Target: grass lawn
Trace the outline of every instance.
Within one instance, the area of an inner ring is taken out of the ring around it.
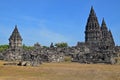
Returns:
[[[2,61],[0,61],[0,80],[120,80],[120,65],[114,65],[98,64],[87,64],[71,63],[44,63],[38,67],[34,67],[26,66],[28,67],[20,66],[13,66],[3,65],[4,62]]]

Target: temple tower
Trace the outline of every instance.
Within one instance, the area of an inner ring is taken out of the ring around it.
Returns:
[[[104,20],[104,18],[103,18],[101,26],[102,36],[102,38],[108,38],[108,30],[106,24]]]
[[[103,18],[101,26],[102,38],[101,42],[102,40],[101,45],[102,46],[107,48],[111,47],[114,47],[115,45],[114,40],[112,34],[110,30],[108,30],[107,26]]]
[[[111,34],[111,30],[109,30],[110,40],[110,45],[114,47],[115,45],[115,44],[112,33]]]
[[[100,27],[99,25],[98,20],[97,18],[94,10],[92,6],[90,12],[90,13],[87,21],[85,33],[85,42],[88,43],[92,43],[99,44],[102,37],[101,34],[102,36]]]
[[[12,49],[20,49],[18,48],[22,47],[22,38],[18,30],[17,25],[16,25],[14,30],[11,35],[9,39],[9,47]]]
[[[108,48],[110,45],[110,38],[111,40],[110,36],[107,26],[105,22],[104,18],[103,18],[101,26],[102,38],[101,43],[101,47]]]

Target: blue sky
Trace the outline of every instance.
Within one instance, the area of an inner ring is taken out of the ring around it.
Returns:
[[[51,42],[55,42],[53,43],[60,42],[66,42],[70,45],[76,45],[77,41],[84,42],[84,37],[85,37],[84,33],[87,20],[90,10],[91,6],[93,6],[99,21],[100,26],[103,18],[103,16],[105,20],[108,28],[111,29],[116,45],[120,45],[120,0],[0,0],[0,44],[7,44],[9,43],[8,39],[13,30],[16,24],[23,39],[23,43],[27,45],[32,45],[37,42],[38,42],[42,45],[44,45],[49,46]]]

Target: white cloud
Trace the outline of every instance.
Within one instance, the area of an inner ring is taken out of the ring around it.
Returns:
[[[44,28],[40,29],[39,33],[40,31],[40,36],[44,38],[46,41],[51,42],[68,42],[70,39],[64,35],[54,32]]]
[[[54,30],[50,29],[51,26],[47,25],[52,22],[51,21],[44,19],[39,19],[32,17],[28,16],[24,16],[22,17],[23,19],[24,20],[28,22],[29,21],[35,23],[36,23],[34,27],[33,25],[29,26],[31,28],[28,28],[26,26],[27,31],[23,32],[26,34],[25,37],[26,35],[25,40],[26,38],[25,42],[26,44],[26,40],[30,42],[29,43],[35,44],[34,43],[38,42],[43,45],[50,45],[51,42],[55,43],[60,42],[67,42],[69,44],[73,44],[75,40],[70,36],[67,35],[69,34],[65,34],[65,35],[61,33],[58,33],[57,30],[56,32],[54,28]],[[24,29],[25,31],[25,28]]]
[[[43,19],[39,19],[32,17],[28,16],[24,16],[18,19],[21,21],[18,25],[18,28],[21,35],[23,39],[23,43],[27,45],[32,45],[37,42],[38,42],[42,45],[48,45],[46,46],[50,45],[51,42],[55,43],[60,42],[67,42],[69,44],[73,43],[75,41],[74,38],[73,38],[69,35],[68,37],[68,34],[58,33],[60,32],[54,31],[56,30],[54,27],[54,30],[50,28],[52,26],[47,25],[52,22],[48,21],[50,20]],[[10,25],[2,26],[1,24],[0,28],[1,28],[0,34],[1,34],[0,38],[3,38],[1,39],[0,39],[0,43],[8,43],[8,39],[10,35],[14,28],[14,25],[12,24]],[[25,23],[27,23],[28,21],[28,24]],[[24,23],[22,23],[23,21]]]
[[[38,42],[42,45],[44,45],[49,46],[51,42],[55,43],[62,42],[67,42],[68,44],[73,41],[75,41],[73,39],[67,36],[53,31],[47,28],[39,27],[40,28],[35,29],[37,28],[33,29],[31,30],[33,31],[28,32],[27,30],[25,34],[24,32],[25,35],[23,37],[23,41],[26,42],[24,43],[28,45],[32,45],[37,42]]]

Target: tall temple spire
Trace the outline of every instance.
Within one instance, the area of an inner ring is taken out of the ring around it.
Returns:
[[[109,30],[110,40],[111,46],[115,46],[115,44],[112,33],[111,34],[111,30]]]
[[[22,46],[22,38],[18,30],[17,25],[15,25],[15,28],[12,33],[9,39],[9,44],[10,48],[16,49],[17,48]]]
[[[105,22],[104,18],[103,18],[101,26],[101,30],[108,30]]]
[[[101,26],[102,38],[101,43],[101,47],[107,48],[111,46],[111,38],[106,24],[104,18],[103,18]]]
[[[108,37],[109,39],[109,33],[105,22],[104,18],[103,18],[101,26],[102,36],[103,39],[104,37],[105,41]]]
[[[92,5],[90,12],[87,22],[86,26],[85,37],[85,42],[92,43],[99,43],[99,42],[101,38],[101,32],[100,28],[97,17],[96,18],[96,14],[93,8],[93,7]]]

